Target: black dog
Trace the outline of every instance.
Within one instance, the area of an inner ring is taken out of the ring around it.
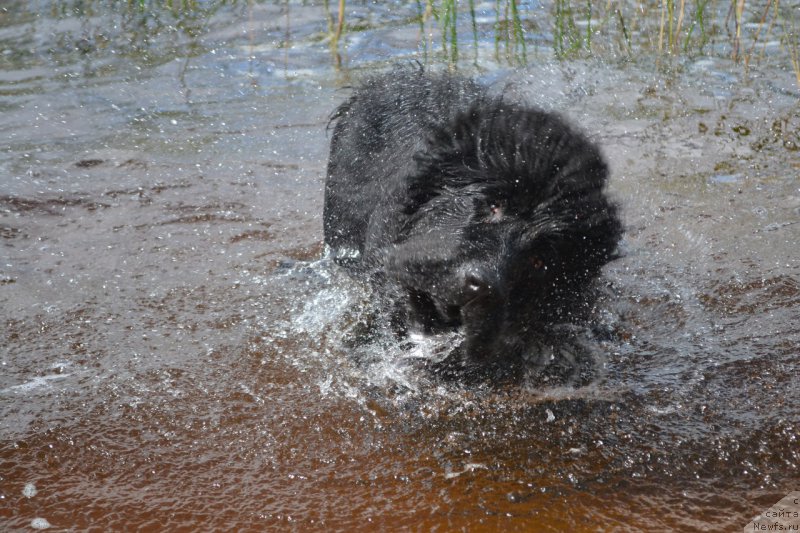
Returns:
[[[324,236],[336,260],[357,275],[370,277],[395,305],[395,318],[401,330],[416,329],[429,333],[458,329],[465,335],[460,349],[471,362],[496,361],[507,356],[526,355],[556,324],[571,323],[583,317],[593,303],[590,286],[604,265],[612,259],[622,230],[615,206],[604,196],[607,168],[597,148],[555,115],[490,95],[486,88],[464,78],[448,74],[432,75],[420,69],[400,68],[368,80],[332,115],[335,122],[325,189]]]

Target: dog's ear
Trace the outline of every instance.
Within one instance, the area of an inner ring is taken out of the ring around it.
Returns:
[[[452,120],[431,129],[432,133],[425,140],[425,148],[415,156],[420,172],[436,175],[443,185],[457,187],[472,183],[478,178],[483,166],[479,160],[478,147],[481,134],[481,128],[485,118],[481,103],[476,103],[470,108],[456,115]]]
[[[483,116],[480,102],[465,111],[459,113],[450,121],[443,124],[432,124],[430,128],[431,132],[423,142],[423,148],[414,155],[416,172],[409,179],[409,204],[405,212],[412,213],[439,194],[444,188],[458,189],[474,183],[485,183],[485,169],[479,159],[478,144]]]
[[[532,108],[526,108],[498,99],[484,98],[456,115],[450,120],[430,128],[432,132],[424,142],[424,148],[416,154],[417,173],[415,186],[422,190],[432,186],[458,188],[478,183],[523,191],[539,196],[550,188],[560,171],[572,160],[589,154],[582,144],[582,137],[571,131],[557,116]]]

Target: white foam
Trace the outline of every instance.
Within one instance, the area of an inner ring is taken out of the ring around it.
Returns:
[[[33,483],[26,483],[26,484],[23,489],[22,493],[24,497],[28,498],[32,498],[36,496],[38,492],[38,491],[36,487]]]
[[[38,530],[42,530],[47,529],[51,527],[49,521],[44,518],[36,517],[31,522],[31,528]]]
[[[6,393],[9,392],[27,392],[44,387],[49,386],[50,382],[56,380],[68,377],[70,374],[58,374],[54,375],[38,376],[24,383],[6,388],[2,392]]]

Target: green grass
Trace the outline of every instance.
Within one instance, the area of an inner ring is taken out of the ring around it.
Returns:
[[[442,61],[454,68],[465,60],[477,65],[490,59],[512,65],[527,65],[531,49],[537,57],[541,51],[551,50],[554,57],[561,60],[592,56],[633,58],[654,55],[660,59],[712,55],[729,57],[747,69],[763,60],[775,61],[775,57],[794,73],[800,86],[800,19],[796,0],[707,0],[546,0],[542,5],[520,0],[500,0],[479,4],[474,0],[416,0],[411,6],[417,8],[413,23],[419,26],[419,53],[423,62]],[[148,21],[140,25],[145,33],[155,25],[173,26],[189,34],[202,29],[204,20],[224,5],[238,5],[246,10],[258,3],[277,3],[289,12],[301,0],[127,0],[123,2],[108,0],[72,0],[51,3],[50,10],[68,15],[87,15],[109,9],[124,10]],[[369,29],[347,24],[347,0],[322,0],[327,20],[327,39],[336,65],[341,64],[348,34]],[[410,21],[397,19],[386,23],[402,25]],[[479,12],[478,5],[489,6],[489,12]],[[408,4],[398,1],[398,9],[408,9]],[[359,3],[358,10],[370,9],[368,4]]]
[[[635,2],[619,0],[585,0],[551,0],[546,10],[535,10],[516,0],[494,0],[494,58],[512,64],[527,64],[529,47],[542,48],[550,45],[556,58],[563,59],[602,54],[614,48],[632,56],[654,53],[661,57],[699,56],[709,54],[709,43],[714,45],[713,54],[727,48],[729,57],[747,66],[760,58],[758,46],[777,39],[783,43],[793,70],[800,80],[800,47],[798,40],[796,6],[779,6],[780,0],[641,0]],[[442,38],[441,57],[453,66],[459,61],[458,19],[462,16],[471,18],[472,44],[477,48],[478,30],[474,0],[465,6],[452,0],[426,0],[423,8],[419,7],[421,33],[429,29],[430,24],[437,24]],[[529,35],[526,29],[539,28],[537,35]],[[434,13],[434,20],[427,19],[424,13]],[[479,57],[476,49],[473,55],[475,63]]]

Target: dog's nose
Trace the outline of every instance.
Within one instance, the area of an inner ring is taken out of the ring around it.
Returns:
[[[464,271],[462,277],[462,289],[466,300],[471,301],[477,298],[481,298],[497,294],[498,288],[498,281],[496,276],[487,269],[478,267],[471,267]]]

